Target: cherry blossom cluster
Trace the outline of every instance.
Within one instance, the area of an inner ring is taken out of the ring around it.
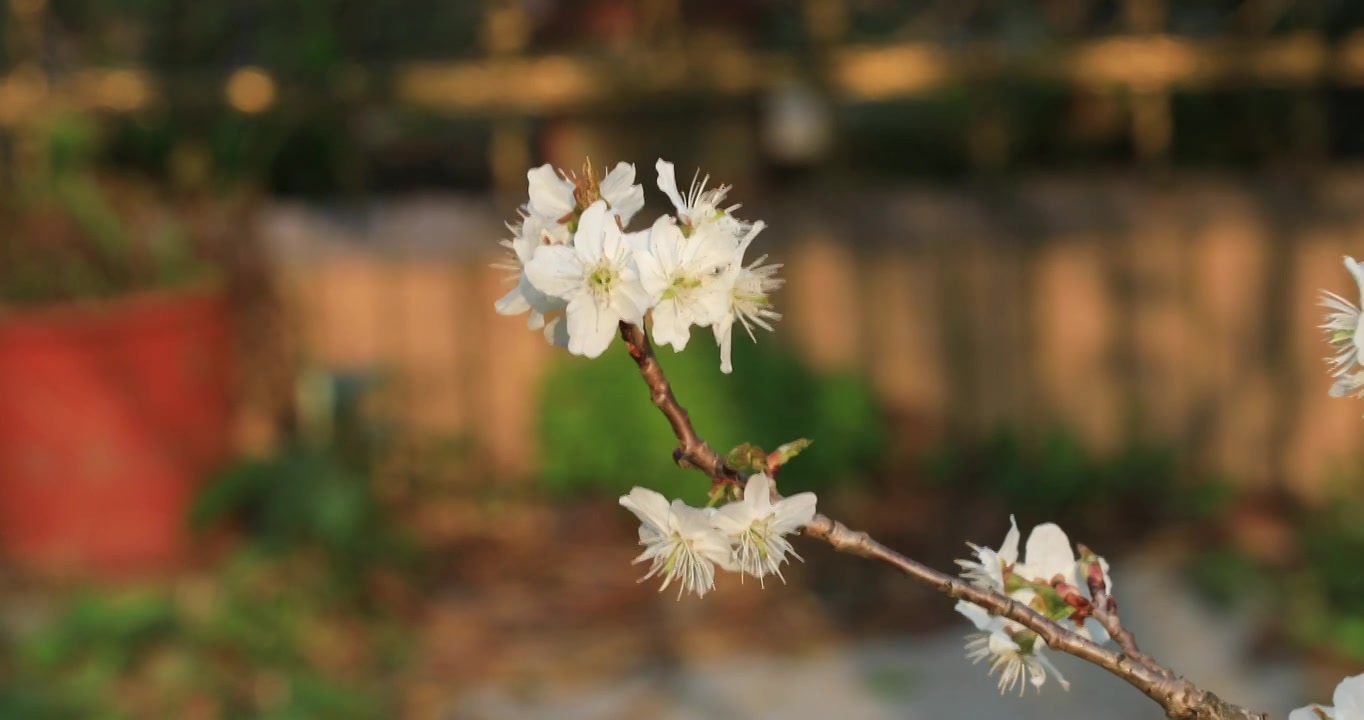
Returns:
[[[784,581],[780,568],[788,555],[800,559],[786,537],[811,521],[815,514],[816,496],[808,491],[772,502],[773,486],[770,477],[761,473],[748,477],[742,498],[719,507],[695,508],[677,499],[669,503],[660,493],[637,486],[619,502],[640,519],[639,542],[646,549],[636,558],[635,563],[650,562],[650,567],[641,581],[657,576],[663,577],[660,593],[675,581],[679,584],[678,599],[687,591],[701,597],[714,588],[715,567],[756,578],[761,584],[768,575],[775,574]]]
[[[962,576],[976,586],[1006,595],[1057,622],[1070,622],[1075,632],[1100,644],[1108,642],[1108,633],[1089,613],[1092,601],[1089,586],[1100,583],[1105,593],[1112,591],[1107,561],[1084,550],[1078,560],[1066,535],[1056,524],[1037,525],[1029,535],[1023,558],[1019,556],[1020,533],[1012,517],[1011,528],[998,550],[968,544],[973,550],[974,559],[956,561],[962,567]],[[1050,672],[1064,689],[1070,686],[1043,653],[1045,642],[1035,633],[1016,622],[992,615],[977,605],[962,601],[954,608],[976,626],[977,632],[967,637],[967,654],[974,662],[989,661],[991,674],[1000,672],[999,687],[1002,694],[1018,687],[1020,695],[1026,690],[1026,682],[1040,689]]]
[[[594,358],[605,352],[617,334],[625,334],[658,406],[674,424],[683,454],[697,447],[709,456],[700,467],[716,482],[709,506],[697,508],[638,486],[618,501],[639,519],[639,543],[644,549],[633,562],[649,564],[642,580],[661,578],[660,592],[676,583],[678,600],[687,592],[703,597],[715,588],[716,568],[764,581],[771,574],[780,578],[789,556],[800,560],[787,537],[803,528],[836,548],[879,559],[894,558],[907,573],[941,588],[962,586],[834,522],[816,514],[816,496],[809,492],[782,499],[772,478],[778,468],[810,443],[802,438],[768,453],[745,443],[722,460],[697,439],[640,333],[647,330],[655,343],[681,351],[689,344],[692,327],[710,328],[718,346],[723,373],[732,372],[732,330],[737,321],[754,340],[754,326],[770,331],[779,318],[768,297],[783,283],[764,256],[745,266],[744,255],[765,224],[737,218],[738,205],[725,205],[729,186],[706,187],[710,178],[694,179],[686,194],[680,193],[671,162],[656,162],[656,184],[674,208],[645,229],[629,230],[632,219],[644,208],[644,193],[631,164],[619,163],[599,178],[588,164],[579,175],[544,165],[527,172],[529,198],[504,241],[515,285],[495,306],[504,315],[528,314],[528,326],[573,354]],[[962,600],[954,608],[976,627],[965,643],[969,660],[987,663],[1001,693],[1042,687],[1050,676],[1066,690],[1070,686],[1044,653],[1048,649],[1077,653],[1072,643],[1080,638],[1102,646],[1113,640],[1095,614],[1109,624],[1124,653],[1142,655],[1116,618],[1108,561],[1071,541],[1055,523],[1035,526],[1020,555],[1021,533],[1011,517],[1011,527],[998,549],[971,545],[972,559],[958,560],[964,581],[987,592],[968,591],[981,605]],[[1321,303],[1328,311],[1323,325],[1331,351],[1332,397],[1364,396],[1364,268],[1348,256],[1343,262],[1358,286],[1360,305],[1332,292],[1322,292]],[[1364,674],[1341,681],[1330,706],[1312,705],[1294,711],[1288,720],[1364,720]],[[1160,672],[1166,711],[1184,718],[1190,695],[1209,707],[1216,699],[1147,659],[1144,667]],[[1022,605],[1070,631],[1057,635],[1013,604]],[[1119,661],[1093,661],[1132,681]]]
[[[775,274],[780,265],[762,265],[766,257],[744,266],[744,253],[765,224],[740,220],[734,213],[740,205],[724,206],[729,186],[706,187],[709,177],[694,181],[685,196],[679,192],[672,164],[660,159],[656,165],[658,187],[675,207],[675,215],[665,215],[643,230],[626,231],[644,204],[643,188],[635,183],[634,165],[621,162],[599,179],[588,165],[581,174],[567,174],[546,165],[528,171],[529,201],[520,210],[520,221],[508,225],[513,237],[501,243],[510,250],[509,261],[501,266],[513,273],[517,285],[496,303],[497,312],[508,316],[529,313],[528,327],[543,331],[549,341],[575,354],[595,358],[607,350],[621,322],[640,325],[649,314],[654,342],[682,351],[689,342],[692,327],[710,327],[720,350],[722,372],[731,373],[731,332],[737,320],[754,340],[753,326],[771,331],[771,322],[781,317],[770,306],[769,295],[783,282]]]

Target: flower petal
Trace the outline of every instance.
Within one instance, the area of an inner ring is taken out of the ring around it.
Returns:
[[[599,185],[601,197],[610,205],[611,213],[619,217],[622,225],[628,225],[633,216],[644,207],[644,195],[642,187],[634,184],[636,172],[633,164],[620,162],[608,172]]]
[[[574,235],[574,247],[584,266],[592,266],[601,260],[606,253],[605,244],[610,233],[614,231],[615,242],[619,243],[619,230],[615,225],[614,220],[608,220],[606,204],[601,201],[597,201],[584,211],[579,218],[577,230]]]
[[[644,524],[651,525],[661,531],[669,527],[670,505],[664,496],[654,490],[636,486],[626,495],[619,498],[619,504],[634,513]]]
[[[573,183],[560,175],[549,163],[530,170],[527,174],[531,211],[545,219],[553,221],[573,212],[576,206]]]
[[[1034,527],[1027,541],[1024,563],[1032,578],[1046,582],[1058,574],[1073,584],[1076,571],[1076,560],[1069,540],[1065,533],[1053,522]]]
[[[679,192],[675,178],[674,167],[672,163],[659,159],[656,163],[657,176],[656,181],[659,188],[670,200],[679,213],[684,213],[688,208]]]
[[[783,533],[790,533],[812,521],[816,512],[817,498],[813,492],[804,492],[783,499],[775,505],[775,517],[772,524],[775,531]]]
[[[748,478],[745,485],[743,502],[758,520],[766,517],[772,512],[771,495],[772,483],[770,478],[765,473],[757,473]]]
[[[610,344],[616,333],[620,319],[609,307],[600,307],[590,294],[584,293],[574,298],[569,304],[566,312],[569,338],[568,348],[571,353],[591,358],[599,357]]]
[[[1335,690],[1333,698],[1336,720],[1364,720],[1364,674],[1343,679]]]
[[[567,328],[567,322],[563,313],[559,313],[547,321],[543,331],[547,342],[555,346],[567,349],[569,344],[570,340]]]
[[[538,247],[534,256],[524,269],[525,275],[536,289],[547,295],[569,300],[581,293],[584,286],[583,268],[573,247],[561,245]]]
[[[1003,559],[1006,564],[1016,564],[1018,561],[1018,548],[1021,536],[1015,518],[1012,514],[1010,517],[1011,528],[1003,542],[998,552],[998,556]]]
[[[522,284],[525,280],[518,280],[518,284],[495,303],[495,311],[502,315],[518,315],[531,309],[531,305],[522,292]]]
[[[672,346],[674,350],[679,352],[685,349],[690,337],[690,316],[685,313],[676,299],[671,299],[660,302],[653,308],[652,321],[652,333],[654,341],[661,346],[665,345]]]
[[[990,615],[987,611],[980,607],[963,600],[957,603],[954,607],[955,611],[961,614],[971,621],[978,630],[988,632],[994,628],[996,618]]]

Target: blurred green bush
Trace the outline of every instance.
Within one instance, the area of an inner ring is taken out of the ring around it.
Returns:
[[[37,143],[46,151],[43,172],[30,173],[16,196],[0,199],[0,223],[9,222],[14,229],[0,237],[0,302],[34,304],[114,296],[154,288],[182,286],[210,279],[216,270],[172,207],[157,191],[124,177],[115,181],[97,174],[98,155],[105,141],[100,127],[92,116],[71,112],[52,117],[38,128]]]
[[[752,442],[768,450],[801,437],[812,439],[814,444],[781,471],[782,492],[823,489],[854,481],[875,467],[887,442],[886,430],[870,384],[860,376],[838,373],[816,373],[776,342],[751,343],[745,338],[736,338],[733,375],[720,373],[718,355],[705,330],[699,331],[683,354],[661,349],[658,356],[682,405],[687,408],[699,433],[722,455],[743,442]],[[638,484],[697,504],[704,501],[709,486],[701,476],[675,467],[670,457],[677,443],[665,419],[654,406],[634,364],[623,347],[615,346],[595,361],[568,357],[546,376],[539,401],[540,479],[547,490],[560,495],[581,493],[621,494]]]
[[[169,589],[85,592],[63,603],[51,619],[19,634],[4,647],[6,671],[0,681],[0,717],[30,720],[118,720],[155,717],[267,718],[277,720],[332,718],[339,720],[382,717],[392,672],[408,651],[408,635],[392,617],[361,614],[334,593],[323,568],[303,557],[283,561],[249,550],[235,555],[213,583]]]
[[[299,383],[300,426],[297,435],[275,455],[260,459],[246,459],[230,464],[204,487],[192,506],[189,521],[198,530],[235,522],[246,531],[246,540],[260,551],[279,557],[303,551],[317,552],[327,565],[336,590],[357,597],[371,569],[420,561],[415,545],[385,510],[375,493],[371,481],[392,439],[392,430],[371,420],[363,411],[363,399],[383,378],[360,375],[335,375],[318,371],[306,373]]]
[[[941,484],[978,489],[997,499],[1012,510],[1030,513],[1068,513],[1083,505],[1140,495],[1164,494],[1173,480],[1176,468],[1173,453],[1154,448],[1132,446],[1107,457],[1099,456],[1087,449],[1083,440],[1073,431],[1059,427],[1032,437],[1014,428],[1004,428],[985,438],[952,444],[927,458],[924,465],[929,478]]]
[[[1186,571],[1194,586],[1214,605],[1224,608],[1245,607],[1248,603],[1265,606],[1270,634],[1287,640],[1299,649],[1357,664],[1364,663],[1364,573],[1359,572],[1364,554],[1364,496],[1357,490],[1340,490],[1324,503],[1281,507],[1290,544],[1271,557],[1253,554],[1229,538],[1205,545],[1191,561]]]
[[[1174,448],[1146,443],[1131,443],[1107,455],[1091,451],[1077,432],[1061,427],[1046,429],[1003,428],[986,437],[951,443],[924,459],[922,468],[930,483],[947,492],[978,502],[985,500],[1025,518],[1054,521],[1090,535],[1098,533],[1142,532],[1174,522],[1201,522],[1223,512],[1232,496],[1231,486],[1215,477],[1185,477]]]

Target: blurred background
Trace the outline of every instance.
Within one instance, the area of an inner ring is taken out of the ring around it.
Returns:
[[[650,204],[637,226],[667,208],[653,184],[656,157],[733,185],[741,216],[768,222],[758,247],[785,267],[777,333],[736,343],[736,373],[725,377],[708,342],[661,360],[711,446],[816,441],[782,475],[783,491],[817,490],[824,511],[944,570],[973,543],[998,544],[1013,512],[1023,527],[1052,520],[1115,563],[1117,597],[1148,650],[1223,696],[1277,712],[1329,694],[1339,677],[1364,670],[1364,486],[1359,479],[1364,404],[1330,399],[1317,289],[1357,295],[1340,256],[1364,251],[1364,6],[1347,0],[730,0],[258,1],[8,0],[0,12],[0,603],[0,718],[915,718],[1159,716],[1137,692],[1063,657],[1073,690],[1005,700],[960,648],[967,626],[942,599],[882,568],[797,540],[805,561],[765,590],[727,577],[703,602],[637,584],[635,523],[615,497],[637,483],[697,502],[707,483],[670,465],[672,439],[621,349],[589,364],[557,351],[492,304],[508,287],[496,263],[532,166],[634,163]]]

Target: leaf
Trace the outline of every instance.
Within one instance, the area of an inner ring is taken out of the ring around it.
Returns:
[[[772,470],[785,464],[812,444],[812,440],[805,437],[782,445],[768,455],[766,459],[766,469]]]

